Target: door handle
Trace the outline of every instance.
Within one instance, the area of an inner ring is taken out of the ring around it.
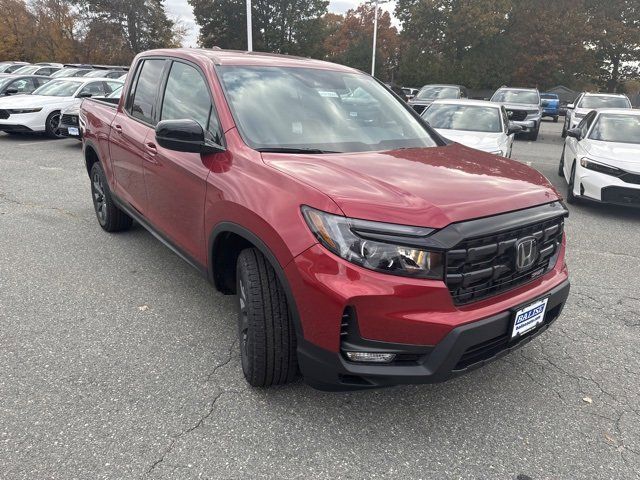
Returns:
[[[149,154],[153,156],[155,156],[157,153],[157,148],[155,144],[151,142],[147,142],[146,145],[146,149]]]
[[[121,125],[114,125],[114,129],[117,133],[121,134],[122,133],[122,129]]]

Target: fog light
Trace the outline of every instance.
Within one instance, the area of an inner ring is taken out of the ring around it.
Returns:
[[[348,359],[355,362],[387,363],[393,361],[397,354],[387,353],[382,353],[360,352],[345,352]]]

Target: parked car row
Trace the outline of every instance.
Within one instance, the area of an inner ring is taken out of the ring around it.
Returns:
[[[83,76],[90,76],[104,78],[117,78],[125,76],[129,67],[119,66],[91,65],[79,64],[43,63],[30,64],[26,62],[11,62],[0,62],[0,77],[8,75],[31,75],[55,78]]]

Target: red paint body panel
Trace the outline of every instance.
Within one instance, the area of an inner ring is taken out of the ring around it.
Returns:
[[[436,345],[454,328],[504,312],[550,290],[568,279],[563,244],[555,268],[533,282],[467,306],[455,306],[444,281],[412,279],[369,271],[341,259],[319,245],[301,215],[302,204],[334,214],[390,223],[437,228],[455,223],[528,208],[556,201],[561,197],[541,174],[523,164],[454,144],[440,147],[381,152],[319,155],[260,153],[248,147],[240,136],[214,69],[216,64],[293,66],[354,71],[345,67],[307,59],[188,49],[150,51],[135,57],[132,72],[140,59],[148,56],[182,58],[199,66],[207,79],[224,136],[226,152],[206,155],[169,151],[157,145],[153,128],[130,117],[123,108],[125,95],[117,109],[94,101],[83,101],[81,117],[86,123],[83,139],[84,150],[93,149],[105,168],[111,191],[142,214],[148,224],[205,269],[212,265],[208,239],[218,225],[232,223],[257,236],[273,256],[289,284],[305,340],[330,352],[339,352],[341,317],[347,305],[357,309],[360,332],[365,339],[401,344]]]

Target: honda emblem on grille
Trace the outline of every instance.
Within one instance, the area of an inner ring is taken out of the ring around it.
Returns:
[[[518,271],[523,271],[529,269],[536,261],[538,254],[536,238],[528,237],[519,240],[516,245],[516,267]]]

